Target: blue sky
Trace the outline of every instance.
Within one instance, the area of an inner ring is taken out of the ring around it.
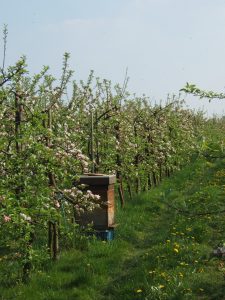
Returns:
[[[167,94],[178,94],[180,89],[188,82],[195,83],[205,89],[225,92],[225,0],[219,0],[60,0],[10,0],[6,1],[0,0],[1,4],[0,17],[0,25],[7,24],[9,32],[7,50],[7,64],[13,64],[21,55],[26,54],[30,72],[37,73],[43,65],[49,65],[54,76],[60,75],[62,57],[65,50],[71,54],[70,65],[75,71],[76,80],[86,79],[90,70],[94,70],[97,76],[109,79],[114,83],[122,83],[127,67],[130,79],[128,89],[139,95],[146,93],[154,103],[167,98]],[[225,101],[211,101],[194,99],[188,95],[186,99],[188,105],[194,108],[203,107],[209,115],[225,112]],[[0,58],[2,58],[3,49],[1,40],[0,49]]]

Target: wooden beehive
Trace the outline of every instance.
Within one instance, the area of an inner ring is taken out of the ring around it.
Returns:
[[[80,184],[88,185],[86,189],[91,191],[94,194],[100,195],[100,207],[95,209],[91,212],[85,212],[77,216],[77,223],[82,226],[86,226],[89,224],[93,224],[93,228],[97,230],[113,228],[115,225],[115,216],[114,193],[114,187],[116,180],[116,176],[112,175],[92,174],[89,174],[80,176]]]

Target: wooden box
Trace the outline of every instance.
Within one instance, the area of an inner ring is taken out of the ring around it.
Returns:
[[[79,183],[87,185],[86,190],[90,190],[94,194],[100,195],[99,203],[101,203],[99,208],[94,209],[92,212],[85,212],[76,217],[77,223],[82,226],[86,226],[91,223],[93,224],[93,228],[97,230],[114,228],[115,224],[115,216],[114,193],[114,187],[116,180],[116,176],[112,175],[93,174],[81,175]]]

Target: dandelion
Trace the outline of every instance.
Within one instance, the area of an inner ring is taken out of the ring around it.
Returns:
[[[204,271],[204,270],[205,269],[201,268],[196,272],[201,273],[205,272]]]
[[[137,288],[136,293],[142,293],[142,289],[138,289]]]

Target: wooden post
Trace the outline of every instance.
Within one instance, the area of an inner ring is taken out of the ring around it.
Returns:
[[[91,163],[92,161],[91,172],[93,173],[95,172],[94,159],[94,126],[93,115],[93,111],[91,108],[91,133],[90,131],[91,139]]]
[[[50,257],[54,256],[53,255],[53,245],[52,247],[53,243],[53,230],[52,223],[50,220],[48,223],[48,249]]]

